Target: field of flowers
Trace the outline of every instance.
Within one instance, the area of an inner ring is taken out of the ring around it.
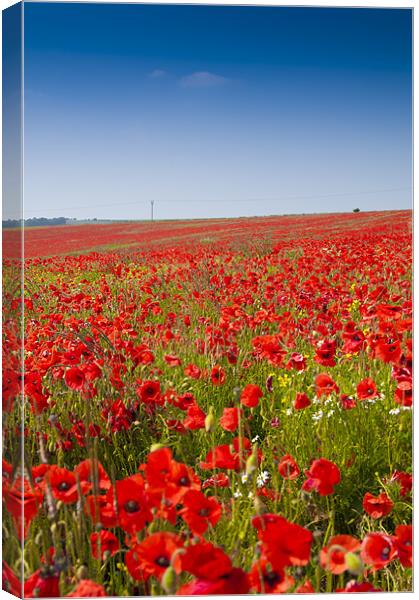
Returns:
[[[407,591],[412,589],[412,390],[411,211],[190,222],[75,226],[28,231],[26,238],[24,324],[24,413],[17,402],[20,385],[19,347],[20,315],[18,271],[13,256],[14,232],[6,232],[3,301],[3,588],[20,597],[22,572],[25,597],[226,594],[316,592]],[[23,444],[24,464],[19,460]]]

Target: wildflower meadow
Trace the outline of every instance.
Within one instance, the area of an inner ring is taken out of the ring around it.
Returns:
[[[412,590],[412,253],[411,210],[347,214],[82,225],[35,228],[25,232],[24,299],[22,311],[15,229],[4,233],[3,296],[3,589],[21,597],[54,597],[406,591]],[[23,335],[23,370],[20,362]]]

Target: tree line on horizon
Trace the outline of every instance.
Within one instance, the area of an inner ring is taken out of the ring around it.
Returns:
[[[71,219],[64,217],[57,217],[53,218],[43,217],[32,217],[34,218],[22,219],[21,220],[15,219],[8,219],[2,221],[3,228],[15,228],[23,225],[27,227],[41,226],[45,226],[64,225],[70,221],[74,221],[77,219]],[[94,222],[98,219],[93,219]]]

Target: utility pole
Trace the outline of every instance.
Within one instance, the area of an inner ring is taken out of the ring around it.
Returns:
[[[153,222],[154,214],[154,200],[151,200],[151,222]]]

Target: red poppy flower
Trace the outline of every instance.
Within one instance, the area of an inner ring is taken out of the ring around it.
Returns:
[[[280,335],[266,335],[255,337],[252,341],[255,356],[260,359],[266,359],[269,363],[279,367],[283,366],[284,357],[286,356],[286,352],[283,347],[283,342]]]
[[[345,341],[342,348],[342,354],[358,354],[361,350],[365,348],[366,344],[366,340],[365,336],[363,332],[359,330],[355,330],[347,334],[343,333],[342,336]]]
[[[133,544],[133,545],[126,555],[125,562],[129,572],[134,579],[139,580],[147,580],[150,576],[154,576],[160,579],[170,565],[173,557],[176,551],[183,547],[183,543],[180,537],[173,533],[167,532],[158,532],[147,537],[140,543]]]
[[[244,413],[238,408],[235,407],[231,408],[224,408],[223,413],[219,421],[221,427],[225,430],[230,432],[234,432],[238,428],[239,422],[239,414],[241,415]]]
[[[302,487],[303,490],[308,491],[315,490],[322,496],[333,494],[335,485],[339,484],[341,478],[339,469],[334,463],[321,457],[320,459],[314,460],[306,474],[307,478]]]
[[[310,406],[311,402],[309,398],[306,393],[297,393],[296,398],[294,402],[294,408],[297,410],[301,410],[309,406]]]
[[[29,399],[31,407],[31,411],[37,414],[39,414],[48,407],[48,403],[49,393],[44,390],[41,377],[38,372],[25,373],[24,384],[24,390]]]
[[[162,404],[164,401],[161,396],[161,390],[159,381],[154,381],[149,380],[144,382],[137,387],[137,394],[142,402],[146,404]]]
[[[97,437],[100,435],[101,431],[100,426],[90,423],[89,426],[89,433],[91,437]]]
[[[230,557],[220,548],[202,539],[201,540],[184,548],[182,552],[176,555],[172,562],[173,567],[177,573],[187,572],[199,579],[218,579],[230,573],[232,569],[232,565]]]
[[[324,340],[316,346],[315,353],[316,355],[314,359],[319,365],[333,367],[336,365],[335,355],[336,349],[336,342],[333,340]]]
[[[179,503],[185,494],[190,489],[194,489],[199,490],[201,486],[200,480],[192,468],[173,460],[172,453],[169,448],[161,448],[152,452],[148,455],[147,464],[139,468],[144,468],[147,481],[146,490],[152,501],[153,505],[159,508],[169,499],[173,505]]]
[[[381,319],[392,321],[400,319],[402,317],[403,311],[401,306],[396,306],[388,304],[378,304],[376,308],[377,316]]]
[[[357,401],[351,397],[346,395],[341,395],[339,399],[342,407],[345,410],[350,410],[355,408],[357,404]]]
[[[225,373],[224,369],[220,366],[214,366],[211,371],[211,380],[214,385],[222,385],[225,381]]]
[[[84,597],[103,597],[107,596],[107,595],[103,586],[93,581],[86,579],[82,579],[74,589],[71,593],[67,594],[66,598],[67,597],[73,597],[77,598]]]
[[[189,377],[193,379],[199,379],[201,376],[201,369],[195,365],[194,364],[190,364],[184,369],[184,373],[186,377]]]
[[[257,530],[259,539],[261,540],[264,554],[274,569],[281,569],[290,565],[302,566],[308,563],[310,556],[311,547],[313,536],[311,532],[303,527],[288,521],[282,516],[270,514],[266,514],[252,519],[252,524]]]
[[[172,452],[169,448],[163,447],[152,451],[148,455],[146,465],[141,465],[140,470],[144,469],[147,482],[151,488],[164,488],[172,470],[173,460]]]
[[[21,379],[18,373],[10,369],[4,369],[2,375],[2,389],[3,411],[8,412],[12,410],[14,404],[14,400],[18,397],[21,387]]]
[[[387,339],[378,341],[374,353],[375,357],[381,360],[386,363],[397,363],[401,356],[401,345],[399,340]]]
[[[20,578],[21,574],[19,572],[19,577],[17,576],[7,563],[3,559],[2,564],[2,589],[7,592],[19,598],[21,598],[23,595],[22,583]]]
[[[143,480],[140,475],[135,475],[116,482],[117,509],[119,524],[121,528],[130,533],[142,530],[147,524],[153,520],[150,510],[148,500],[145,493]],[[110,503],[113,498],[113,489],[111,488],[107,494],[107,498]]]
[[[32,467],[31,473],[34,484],[41,489],[44,489],[45,485],[45,480],[46,476],[51,466],[45,463],[42,464]]]
[[[176,407],[185,412],[190,406],[197,404],[195,399],[192,393],[186,393],[181,395],[177,395],[174,391],[169,390],[165,395],[167,401],[174,405]]]
[[[65,375],[65,381],[68,387],[74,390],[79,391],[83,390],[85,384],[86,378],[84,372],[78,367],[73,367],[66,370]]]
[[[228,476],[223,473],[218,473],[203,482],[202,487],[202,489],[206,489],[209,487],[229,487],[230,485],[230,481],[228,477]]]
[[[332,378],[328,375],[324,373],[318,375],[315,379],[316,389],[316,394],[319,398],[324,395],[328,396],[334,392],[339,393],[339,388]]]
[[[222,507],[214,497],[206,497],[202,492],[195,490],[190,490],[184,495],[183,502],[184,507],[179,513],[194,534],[202,535],[207,530],[209,525],[214,526],[220,518],[222,513]]]
[[[105,527],[115,527],[118,522],[117,514],[116,514],[113,503],[113,497],[109,498],[98,495],[91,495],[86,497],[85,502],[85,511],[90,517],[95,524],[99,523]]]
[[[411,474],[395,470],[391,477],[390,482],[395,482],[399,484],[400,488],[400,495],[403,497],[407,495],[411,491],[412,487],[412,476]]]
[[[193,430],[201,429],[205,427],[205,423],[206,413],[196,404],[194,404],[187,407],[187,416],[183,422],[183,424],[186,429]]]
[[[112,556],[118,551],[119,547],[119,542],[115,535],[111,532],[107,530],[103,529],[99,532],[95,532],[90,535],[90,539],[92,550],[92,556],[96,559],[100,558],[99,551],[102,559],[106,558],[105,554]]]
[[[187,467],[185,464],[174,461],[173,460],[170,477],[166,489],[166,496],[176,503],[180,502],[185,494],[190,490],[200,490],[201,486],[201,482],[199,478],[191,467]]]
[[[413,383],[411,377],[399,377],[397,380],[397,385],[395,390],[394,397],[395,402],[402,406],[411,407],[413,402]]]
[[[361,545],[361,557],[364,562],[372,567],[372,570],[379,570],[383,568],[395,558],[397,551],[395,546],[391,537],[383,533],[377,533],[371,533],[366,535]]]
[[[300,473],[300,470],[294,458],[288,454],[281,458],[278,464],[278,470],[281,476],[286,479],[292,480],[297,479]]]
[[[174,355],[165,355],[164,358],[165,362],[171,367],[181,366],[181,362],[180,358]]]
[[[74,470],[74,474],[79,477],[80,482],[84,483],[86,488],[90,489],[94,488],[94,478],[97,477],[97,482],[98,490],[107,491],[111,486],[111,482],[105,470],[99,461],[94,461],[90,459],[87,459],[79,463]]]
[[[110,409],[106,408],[103,410],[103,414],[108,421],[109,422],[109,426],[112,432],[115,432],[129,429],[134,419],[133,416],[132,411],[125,406],[121,400],[117,400],[111,404]]]
[[[298,371],[302,371],[306,369],[306,361],[305,357],[301,354],[293,352],[285,366],[288,369],[294,369]]]
[[[357,396],[359,400],[372,399],[378,397],[377,389],[374,380],[370,378],[366,378],[360,382],[357,386]]]
[[[25,581],[24,588],[24,598],[37,598],[48,597],[52,598],[60,596],[59,587],[59,575],[56,571],[53,566],[48,567],[46,566],[36,571]]]
[[[323,547],[320,553],[320,563],[323,569],[327,570],[336,575],[338,575],[346,571],[347,567],[345,557],[348,552],[355,552],[359,549],[361,545],[359,541],[350,535],[338,535],[331,538],[327,546]]]
[[[305,582],[298,587],[295,591],[296,594],[314,594],[315,592],[314,588],[310,580],[306,580]]]
[[[364,496],[363,501],[363,507],[366,512],[374,519],[378,519],[383,517],[389,514],[392,511],[394,504],[384,491],[375,497],[371,493],[367,492]]]
[[[196,579],[191,582],[184,585],[178,590],[177,595],[226,595],[247,594],[249,591],[249,583],[247,574],[241,568],[233,568],[229,573],[218,579]]]
[[[232,453],[228,444],[218,446],[209,451],[206,457],[205,461],[200,463],[200,469],[213,469],[218,468],[231,470],[235,470],[238,465],[237,460],[237,456],[232,454]]]
[[[3,492],[7,511],[11,514],[20,540],[22,536],[26,537],[31,522],[38,513],[43,501],[44,495],[42,491],[38,488],[33,488],[25,478],[23,481],[23,491],[22,488],[22,478],[17,478],[12,486],[7,486],[3,488]],[[24,527],[22,531],[22,515],[24,518]]]
[[[256,490],[256,496],[263,498],[267,498],[272,501],[275,502],[279,502],[280,500],[280,494],[271,489],[270,489],[264,485],[263,485]]]
[[[346,584],[345,588],[336,589],[336,593],[360,593],[377,592],[381,592],[382,590],[374,587],[370,582],[362,581],[364,582],[358,582],[355,580],[351,580]]]
[[[87,381],[94,381],[100,377],[102,373],[102,372],[99,366],[96,362],[92,362],[84,365],[83,370],[83,372]]]
[[[72,347],[68,351],[63,353],[62,358],[62,360],[63,364],[70,365],[77,365],[81,360],[81,354],[82,356],[81,348],[77,348]]]
[[[141,364],[145,365],[150,364],[154,362],[154,354],[149,349],[144,347],[143,349],[137,349],[137,354],[134,358],[134,364]]]
[[[395,532],[395,536],[393,540],[397,553],[397,557],[399,558],[400,562],[404,567],[411,568],[412,566],[413,537],[413,530],[412,525],[397,525]]]
[[[240,400],[242,405],[250,408],[252,407],[256,407],[259,403],[260,398],[263,396],[263,393],[259,386],[252,384],[247,384],[242,392]]]
[[[257,593],[266,594],[274,594],[285,593],[294,583],[294,579],[285,573],[284,569],[273,570],[268,561],[263,557],[253,563],[253,564],[249,573],[249,580],[250,588]]]
[[[74,474],[65,468],[61,468],[55,465],[52,465],[47,474],[47,479],[54,497],[66,504],[70,504],[76,502],[78,499],[79,495],[76,478]],[[82,492],[87,488],[88,490],[89,484],[80,485]]]
[[[182,422],[176,419],[169,419],[165,422],[169,430],[175,431],[180,434],[184,435],[187,431]]]

